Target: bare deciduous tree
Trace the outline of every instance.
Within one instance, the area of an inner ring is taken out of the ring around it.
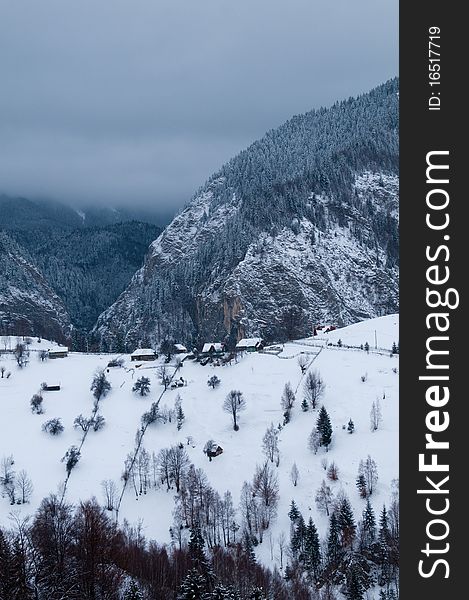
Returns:
[[[293,465],[290,473],[290,477],[293,484],[296,487],[298,483],[300,477],[298,468],[295,462]]]
[[[168,387],[170,382],[170,378],[168,370],[166,366],[163,365],[158,368],[157,372],[158,378],[161,384],[162,386],[163,384],[165,391]]]
[[[317,408],[320,400],[324,393],[325,388],[325,384],[319,372],[317,371],[310,371],[306,377],[304,385],[304,396],[313,409]]]
[[[233,428],[235,431],[239,431],[238,418],[239,412],[245,410],[246,406],[246,402],[244,398],[242,393],[238,390],[231,390],[225,399],[223,406],[224,411],[231,414],[233,422]]]
[[[291,386],[290,382],[287,382],[284,387],[284,388],[281,400],[281,405],[284,410],[290,410],[293,408],[294,404],[296,398]]]
[[[315,498],[316,504],[319,511],[324,512],[328,517],[330,513],[330,508],[333,502],[333,495],[330,487],[326,484],[325,480],[323,480],[320,488],[317,490]]]
[[[309,360],[306,354],[300,354],[297,361],[303,375],[306,371],[306,370]]]
[[[308,446],[311,451],[316,455],[321,444],[321,435],[317,428],[314,428],[309,436],[308,441]]]
[[[19,471],[16,480],[16,487],[20,501],[24,504],[30,501],[33,491],[33,484],[26,471],[23,469]]]
[[[105,504],[106,510],[110,511],[114,510],[116,505],[117,495],[117,486],[113,480],[107,479],[109,480],[103,480],[101,484],[105,500]]]
[[[359,465],[358,474],[359,476],[363,475],[365,481],[366,489],[367,496],[372,495],[374,487],[375,487],[378,480],[378,471],[376,462],[368,455],[366,459],[360,461]]]
[[[279,454],[279,449],[278,445],[279,439],[279,433],[277,428],[271,423],[270,427],[266,431],[263,438],[263,445],[262,443],[264,453],[268,459],[273,463]]]
[[[375,402],[374,400],[370,411],[370,427],[371,431],[375,431],[379,429],[382,421],[382,416],[380,402],[377,398]]]

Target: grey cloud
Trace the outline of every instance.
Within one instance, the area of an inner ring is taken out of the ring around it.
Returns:
[[[0,72],[2,77],[0,100],[0,192],[32,196],[45,195],[67,200],[122,201],[180,206],[226,160],[271,128],[298,113],[365,91],[397,73],[397,0],[237,0],[67,0],[4,0],[0,6]]]

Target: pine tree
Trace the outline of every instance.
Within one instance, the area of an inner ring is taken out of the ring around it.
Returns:
[[[321,559],[319,538],[316,527],[311,518],[310,518],[306,529],[305,540],[305,566],[308,572],[316,579],[317,579]]]
[[[298,509],[296,504],[294,500],[292,500],[290,510],[288,514],[289,517],[292,522],[293,523],[294,523],[298,520],[301,515],[300,511]]]
[[[204,577],[194,568],[189,571],[181,584],[177,600],[201,600],[205,597],[206,587],[206,583]]]
[[[123,597],[123,600],[143,600],[143,595],[136,581],[133,578],[128,585]]]
[[[352,567],[347,574],[346,592],[346,596],[348,600],[363,600],[363,587],[358,574],[357,569]]]
[[[181,430],[183,423],[185,419],[185,416],[182,410],[182,407],[179,405],[176,411],[177,428],[179,432]]]
[[[376,538],[376,521],[373,509],[368,498],[365,509],[363,512],[363,520],[364,542],[366,546],[370,546],[374,542]]]
[[[378,558],[381,568],[380,584],[385,585],[389,583],[390,579],[390,534],[387,510],[384,505],[380,515],[378,539],[379,549],[379,554]]]
[[[331,566],[335,567],[339,564],[342,555],[340,539],[340,529],[337,518],[337,517],[334,511],[330,518],[329,533],[327,541],[327,558],[328,562]]]
[[[303,412],[307,412],[309,409],[309,404],[306,398],[303,398],[302,402],[301,403],[301,408]]]
[[[262,588],[256,586],[256,587],[253,588],[249,597],[249,600],[263,600],[267,597],[266,596]]]
[[[298,519],[291,538],[291,550],[293,555],[303,564],[305,557],[304,553],[305,547],[306,530],[306,526],[302,515],[300,513],[300,517]]]
[[[256,558],[253,544],[251,536],[247,530],[245,530],[242,539],[242,545],[244,553],[251,565],[254,565],[256,562]]]
[[[361,498],[367,498],[368,494],[367,491],[367,487],[365,477],[363,474],[359,474],[357,477],[356,481],[356,485],[358,489],[359,494]]]
[[[348,423],[347,429],[350,434],[354,433],[355,427],[354,423],[351,418],[350,419]]]
[[[332,432],[332,428],[329,416],[323,404],[320,410],[318,418],[316,427],[321,436],[320,443],[321,446],[325,446],[327,451],[331,442]]]
[[[342,499],[337,516],[338,523],[341,533],[341,541],[343,547],[351,547],[355,536],[356,526],[352,509],[349,499],[345,495]]]
[[[204,550],[205,546],[205,543],[201,533],[199,525],[196,523],[190,531],[190,538],[188,544],[188,549],[191,562],[193,567],[201,572],[206,572],[208,565]]]
[[[142,396],[146,396],[150,391],[150,379],[147,377],[143,376],[139,378],[138,378],[132,389],[132,391],[137,392]]]

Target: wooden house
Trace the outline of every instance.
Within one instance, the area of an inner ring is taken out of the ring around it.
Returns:
[[[67,347],[59,347],[61,346],[53,348],[48,349],[48,357],[51,359],[63,358],[68,356],[69,351]]]
[[[214,356],[221,356],[225,351],[226,345],[222,342],[216,342],[212,343],[205,343],[202,349],[201,356],[207,357]]]
[[[257,338],[244,338],[239,341],[236,346],[236,351],[240,352],[244,351],[251,352],[256,352],[264,348],[264,342],[261,338],[255,337]]]
[[[178,344],[174,344],[175,352],[177,354],[187,353],[188,351],[186,347],[182,344],[176,343]]]
[[[131,362],[142,361],[153,361],[157,359],[158,355],[153,349],[145,348],[137,349],[131,354]]]

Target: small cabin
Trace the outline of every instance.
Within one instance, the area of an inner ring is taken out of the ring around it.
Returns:
[[[54,359],[63,358],[67,357],[69,351],[67,347],[58,347],[54,348],[48,349],[48,356],[50,359]]]
[[[60,384],[43,384],[41,389],[44,391],[60,391],[61,387]]]
[[[223,452],[223,448],[216,443],[214,442],[211,446],[211,447],[206,450],[206,454],[209,459],[209,461],[212,461],[212,458],[216,457],[222,454]]]
[[[241,351],[254,352],[258,352],[264,348],[264,341],[260,338],[243,338],[237,343],[236,347],[236,351],[241,352]]]
[[[136,349],[131,355],[131,362],[140,361],[155,361],[158,357],[158,355],[153,349],[144,348],[140,349]]]
[[[226,345],[222,342],[217,342],[213,343],[204,343],[201,354],[206,357],[211,356],[218,356],[222,355],[225,351]]]
[[[182,344],[174,344],[175,352],[177,354],[187,353],[188,351],[186,347]]]

